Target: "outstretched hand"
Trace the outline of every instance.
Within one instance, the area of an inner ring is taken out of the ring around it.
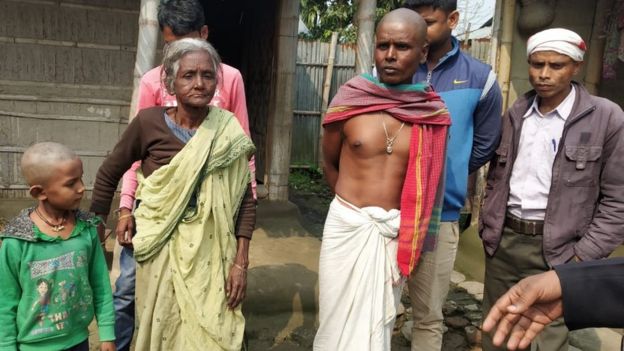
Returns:
[[[500,298],[491,309],[483,324],[483,331],[490,332],[496,329],[493,339],[493,344],[500,347],[508,336],[509,338],[507,344],[509,350],[523,349],[528,347],[536,336],[543,330],[545,326],[562,316],[563,312],[561,297],[562,293],[559,279],[555,271],[550,271],[525,278],[515,285]]]

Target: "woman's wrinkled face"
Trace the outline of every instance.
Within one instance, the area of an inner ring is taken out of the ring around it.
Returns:
[[[178,104],[199,108],[204,107],[209,104],[215,92],[217,79],[217,73],[213,67],[210,55],[204,51],[197,51],[186,54],[179,60],[179,67],[173,85]]]

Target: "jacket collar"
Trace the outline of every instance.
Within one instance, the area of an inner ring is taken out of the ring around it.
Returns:
[[[23,240],[33,242],[37,241],[33,228],[34,224],[29,215],[34,211],[34,207],[30,207],[22,210],[19,214],[8,222],[4,228],[0,236],[5,237],[9,237]]]
[[[569,93],[560,104],[551,111],[544,114],[539,111],[539,98],[534,96],[531,106],[527,110],[523,116],[523,118],[527,118],[534,113],[542,117],[549,115],[555,115],[560,118],[564,121],[571,115],[572,109],[576,100],[576,88],[572,85]]]
[[[592,95],[586,90],[584,86],[575,81],[571,82],[576,89],[576,97],[570,114],[566,121],[566,124],[570,124],[583,117],[587,111],[596,107],[592,99]],[[526,112],[531,106],[537,94],[535,90],[531,90],[523,95],[510,109],[510,116],[516,121],[520,121]]]
[[[444,56],[442,56],[436,65],[432,70],[433,71],[437,70],[440,67],[446,64],[452,60],[450,59],[457,57],[460,51],[460,47],[458,39],[451,35],[451,40],[452,46],[451,50],[447,52]],[[420,65],[420,69],[426,72],[428,71],[427,63],[426,62]]]

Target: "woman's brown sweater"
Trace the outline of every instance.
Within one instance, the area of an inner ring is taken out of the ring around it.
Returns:
[[[168,164],[176,154],[184,148],[185,144],[175,136],[166,123],[164,116],[165,107],[154,107],[141,110],[128,126],[116,146],[100,167],[97,173],[93,191],[93,197],[91,205],[91,211],[97,214],[103,214],[107,215],[110,211],[111,203],[119,182],[123,175],[135,161],[140,160],[143,175],[147,177],[160,167]],[[256,203],[249,184],[239,210],[236,222],[236,237],[242,237],[251,238],[255,225],[256,215]]]

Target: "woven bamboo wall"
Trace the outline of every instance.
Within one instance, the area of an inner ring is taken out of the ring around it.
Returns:
[[[0,0],[0,197],[23,197],[25,186],[19,172],[19,160],[24,149],[35,142],[54,141],[65,144],[78,152],[84,163],[85,183],[91,188],[95,174],[107,152],[118,139],[127,122],[138,27],[139,0],[19,0]]]

